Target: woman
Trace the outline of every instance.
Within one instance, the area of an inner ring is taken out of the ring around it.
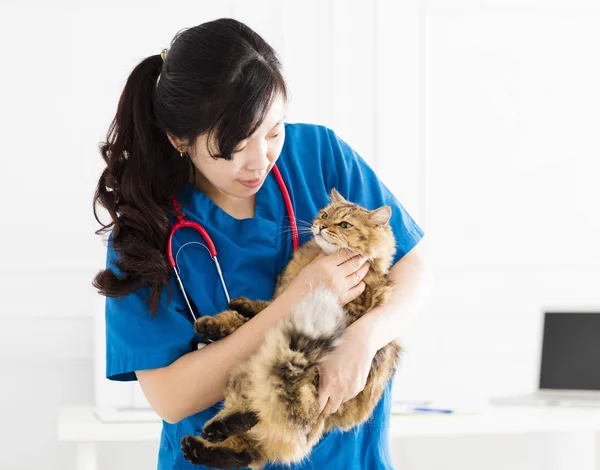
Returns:
[[[168,51],[146,58],[130,73],[115,117],[101,151],[107,166],[99,180],[95,200],[111,214],[112,222],[98,232],[110,231],[106,269],[98,274],[93,284],[106,296],[107,378],[121,381],[138,380],[149,403],[164,420],[158,459],[158,469],[202,468],[186,462],[180,450],[180,439],[187,434],[199,434],[205,422],[217,413],[230,370],[258,349],[266,333],[313,284],[321,282],[336,290],[342,306],[357,297],[365,287],[361,281],[369,266],[347,251],[321,256],[301,271],[289,288],[261,313],[229,336],[197,350],[191,315],[166,256],[166,246],[176,214],[172,204],[175,196],[187,219],[202,224],[214,242],[231,297],[244,296],[255,299],[271,299],[277,275],[293,255],[289,220],[282,194],[272,171],[275,162],[287,186],[298,221],[311,221],[328,200],[328,195],[334,187],[347,199],[370,209],[386,204],[393,207],[392,225],[398,246],[391,274],[398,283],[392,303],[372,311],[346,330],[342,344],[322,367],[319,394],[322,408],[328,404],[332,412],[362,390],[375,352],[403,332],[408,319],[418,310],[431,285],[429,272],[416,246],[424,233],[363,160],[343,141],[323,126],[284,123],[288,94],[277,55],[263,39],[245,25],[232,19],[221,19],[179,32]],[[386,443],[390,408],[390,384],[370,421],[350,433],[332,432],[317,444],[308,460],[291,468],[366,469],[392,468]],[[214,315],[228,306],[215,266],[203,247],[191,243],[178,253],[177,261],[186,291],[198,315]],[[188,242],[202,241],[194,230],[179,230],[173,240],[173,253]],[[309,239],[309,233],[300,233],[300,244]]]

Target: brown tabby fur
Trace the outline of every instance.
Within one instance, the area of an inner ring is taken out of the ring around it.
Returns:
[[[346,430],[364,422],[370,417],[388,382],[395,372],[401,348],[395,341],[376,352],[364,390],[353,399],[346,402],[333,414],[327,414],[327,407],[320,415],[318,408],[318,366],[338,343],[343,329],[374,308],[387,302],[392,292],[392,283],[387,274],[395,251],[395,241],[389,223],[391,209],[386,205],[372,212],[347,201],[334,189],[328,206],[319,212],[312,226],[313,238],[299,249],[279,277],[273,297],[280,295],[300,271],[322,251],[332,252],[345,247],[368,257],[371,268],[364,279],[366,286],[364,292],[340,311],[341,325],[329,335],[313,337],[295,329],[295,324],[283,322],[268,333],[267,338],[258,352],[234,368],[225,391],[224,409],[205,424],[201,438],[189,435],[182,438],[182,449],[187,460],[193,463],[220,468],[261,467],[268,462],[296,463],[307,456],[323,434],[335,427]],[[269,302],[238,298],[232,300],[227,311],[200,318],[195,325],[197,333],[207,338],[221,338],[231,333],[267,306]],[[340,309],[335,296],[330,310]],[[339,226],[343,221],[352,225],[346,228]],[[327,310],[318,315],[329,315]]]

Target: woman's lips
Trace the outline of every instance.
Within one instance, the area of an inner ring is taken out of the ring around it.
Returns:
[[[263,177],[255,179],[247,180],[238,180],[241,184],[249,188],[255,188],[260,185],[261,181],[262,183]]]

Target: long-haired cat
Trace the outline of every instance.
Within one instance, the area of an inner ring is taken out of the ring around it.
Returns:
[[[322,250],[329,254],[345,247],[369,258],[370,268],[364,279],[366,288],[360,296],[342,308],[334,292],[318,286],[300,302],[292,306],[289,313],[266,335],[265,341],[256,353],[233,369],[225,390],[224,408],[204,426],[201,438],[189,435],[182,438],[182,450],[186,459],[193,463],[218,468],[260,468],[268,462],[294,463],[302,460],[325,433],[336,427],[346,431],[370,418],[388,382],[395,372],[401,348],[394,340],[376,353],[364,388],[355,398],[343,403],[334,414],[319,413],[318,396],[318,367],[338,344],[345,328],[376,306],[386,303],[391,293],[392,283],[387,274],[395,251],[395,241],[389,222],[392,210],[387,205],[371,211],[347,201],[334,188],[330,204],[318,213],[312,227],[313,238],[297,251],[277,280],[274,298],[282,292],[303,267],[310,263]],[[229,334],[267,306],[269,302],[237,298],[230,302],[229,309],[214,316],[201,317],[195,324],[196,332],[206,338],[219,339]]]

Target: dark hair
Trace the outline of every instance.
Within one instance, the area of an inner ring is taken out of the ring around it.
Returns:
[[[99,179],[94,198],[94,216],[103,227],[95,232],[100,235],[112,230],[110,242],[118,257],[114,262],[119,274],[107,268],[96,275],[93,284],[104,296],[122,297],[144,287],[150,287],[150,312],[156,313],[162,288],[169,280],[170,270],[165,255],[170,228],[169,215],[175,215],[171,206],[172,197],[182,190],[186,181],[194,177],[193,165],[189,157],[182,158],[167,137],[167,133],[183,140],[192,150],[197,136],[205,133],[217,143],[218,153],[211,156],[230,160],[239,143],[253,134],[263,120],[275,96],[280,92],[287,100],[288,93],[276,52],[256,33],[238,20],[223,18],[180,31],[172,41],[165,60],[158,54],[148,57],[140,62],[130,74],[120,98],[116,114],[109,128],[106,141],[101,143],[100,152],[107,165]],[[98,219],[97,204],[105,208],[113,220],[107,226]]]

